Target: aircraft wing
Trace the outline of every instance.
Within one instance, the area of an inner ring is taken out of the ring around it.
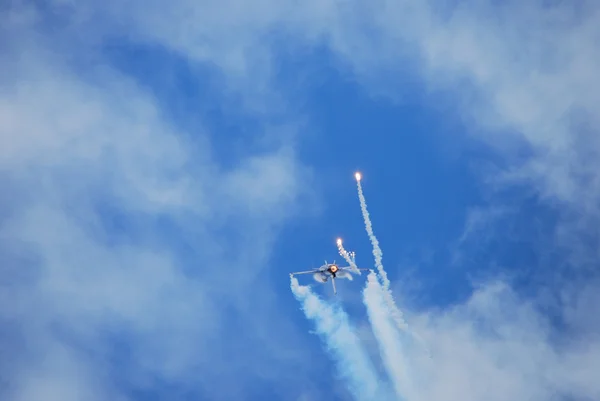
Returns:
[[[290,275],[303,274],[315,273],[320,271],[319,269],[315,269],[315,270],[306,271],[298,272],[294,272],[290,273]]]
[[[350,271],[350,272],[357,271],[351,266],[347,266],[345,267],[340,267],[339,270]],[[359,270],[366,271],[371,270],[373,269],[363,268],[357,268],[357,270]]]

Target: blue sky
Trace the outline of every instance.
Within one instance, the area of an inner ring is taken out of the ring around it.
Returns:
[[[600,10],[593,2],[545,4],[526,2],[344,2],[239,1],[106,2],[18,1],[0,11],[0,183],[0,269],[2,280],[0,315],[0,394],[4,400],[360,400],[375,387],[380,400],[586,400],[599,398],[600,322],[595,312],[598,303],[599,177],[597,43]],[[305,275],[293,295],[288,272],[316,268],[325,260],[342,262],[334,242],[340,236],[360,266],[374,268],[371,245],[364,228],[353,173],[363,172],[362,184],[395,301],[410,329],[397,332],[381,289],[364,275],[338,284],[338,296]],[[431,358],[424,358],[411,336],[422,338]]]

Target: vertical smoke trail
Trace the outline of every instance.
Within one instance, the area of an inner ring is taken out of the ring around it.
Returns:
[[[382,389],[379,384],[379,380],[371,363],[358,338],[352,330],[346,314],[341,310],[325,303],[306,286],[300,286],[296,278],[291,277],[291,288],[294,295],[302,305],[303,310],[307,318],[314,320],[318,334],[322,337],[337,363],[339,371],[349,383],[352,394],[360,401],[380,400]]]
[[[352,257],[351,258],[350,253],[346,251],[342,244],[342,241],[339,237],[337,240],[337,245],[339,253],[353,269],[355,273],[361,275],[361,273]],[[353,257],[353,252],[352,255]]]
[[[401,329],[408,330],[408,326],[404,321],[401,311],[397,307],[393,299],[390,289],[390,282],[384,269],[382,263],[382,252],[377,239],[373,232],[372,225],[367,207],[360,180],[360,175],[358,172],[356,175],[359,200],[362,213],[367,233],[372,244],[376,267],[382,280],[383,286],[382,290],[383,292],[385,301],[396,324]]]
[[[374,272],[370,272],[367,278],[367,285],[363,291],[363,297],[373,332],[379,344],[380,354],[387,372],[391,380],[397,396],[401,400],[407,399],[409,380],[407,374],[407,363],[405,355],[402,348],[402,342],[398,335],[396,328],[389,319],[388,309],[384,304],[384,292]]]
[[[379,246],[379,242],[374,234],[370,218],[361,184],[361,177],[360,173],[356,173],[357,187],[360,205],[366,230],[372,244],[375,263],[382,281],[383,287],[380,289],[384,300],[393,320],[398,328],[407,332],[421,345],[429,357],[429,351],[424,342],[417,333],[409,331],[408,325],[404,320],[401,313],[394,300],[390,288],[390,282],[384,269],[382,263],[382,251]]]

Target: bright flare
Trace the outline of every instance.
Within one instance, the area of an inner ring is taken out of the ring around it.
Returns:
[[[337,245],[339,253],[348,263],[352,268],[354,273],[361,275],[361,272],[356,265],[353,259],[354,255],[352,253],[352,258],[351,256],[344,248],[342,244],[342,239],[338,237],[337,241]]]
[[[361,180],[361,174],[358,172],[356,172],[355,175],[356,180],[359,181]]]

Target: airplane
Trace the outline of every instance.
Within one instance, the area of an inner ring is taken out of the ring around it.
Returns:
[[[317,281],[323,283],[327,282],[330,276],[333,287],[334,294],[338,294],[337,293],[335,282],[335,278],[345,278],[350,280],[354,279],[350,272],[355,270],[352,266],[340,267],[334,262],[329,264],[325,259],[325,264],[316,269],[308,271],[296,272],[290,273],[290,278],[297,274],[313,274],[313,278]],[[368,270],[372,271],[372,269],[362,268],[357,268],[364,271]]]

